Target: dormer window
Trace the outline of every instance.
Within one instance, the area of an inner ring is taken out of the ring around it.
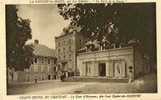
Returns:
[[[50,64],[50,59],[48,59],[48,64]]]

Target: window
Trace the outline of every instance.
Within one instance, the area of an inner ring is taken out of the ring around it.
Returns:
[[[50,59],[48,59],[48,64],[50,64]]]
[[[71,46],[69,46],[69,51],[71,51]]]
[[[59,61],[61,58],[59,55],[58,57]]]
[[[62,50],[58,49],[58,55],[60,55],[60,51]]]
[[[59,52],[62,50],[58,49],[58,53]]]
[[[89,67],[88,65],[89,71],[88,69],[89,73],[91,73],[90,65]]]
[[[82,44],[82,40],[80,40],[80,46]]]
[[[41,61],[42,60],[41,62],[44,63],[44,59],[42,57]]]
[[[56,67],[54,67],[54,71],[56,71]]]
[[[37,58],[35,58],[35,63],[37,63]]]
[[[63,52],[65,52],[65,48],[63,48]]]
[[[89,64],[91,63],[87,63],[87,72],[90,73],[91,72],[90,65]]]
[[[72,42],[71,38],[70,40],[69,38],[69,44],[73,43]]]
[[[55,57],[53,60],[54,64],[56,64],[57,60]]]
[[[86,62],[86,76],[88,72],[88,67]]]
[[[71,54],[69,54],[69,58],[71,58]]]
[[[60,46],[60,42],[59,41],[58,46]]]

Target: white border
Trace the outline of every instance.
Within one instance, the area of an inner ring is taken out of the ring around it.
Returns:
[[[20,97],[18,96],[7,96],[6,93],[6,54],[6,47],[5,43],[6,39],[5,24],[5,4],[30,4],[30,0],[9,0],[3,1],[5,0],[1,1],[0,2],[0,19],[1,17],[0,24],[0,58],[0,100],[23,100],[18,98]],[[156,2],[156,22],[157,44],[157,65],[158,85],[158,93],[141,93],[141,97],[139,98],[112,98],[112,99],[121,100],[121,99],[128,100],[141,100],[139,99],[148,100],[161,100],[161,68],[158,66],[161,66],[161,62],[160,64],[161,58],[161,54],[160,49],[161,51],[161,45],[159,45],[159,42],[161,42],[161,29],[160,31],[161,23],[161,12],[159,12],[161,9],[161,1],[157,0],[122,0],[126,3],[143,2]],[[96,0],[87,0],[92,3],[96,3],[96,1]],[[106,0],[107,2],[115,1],[117,0]],[[76,98],[72,100],[84,100],[84,99],[76,99]],[[40,99],[41,100],[52,100],[53,99]],[[100,95],[98,94],[89,94],[92,95]],[[139,94],[137,93],[130,93],[133,94]],[[111,98],[106,98],[110,100],[111,100]],[[61,97],[60,99],[56,99],[57,100],[61,100]],[[102,100],[106,100],[104,99],[99,99]],[[101,1],[102,0],[98,0],[97,1]],[[46,3],[44,4],[48,4],[50,3]],[[39,100],[39,99],[35,99],[35,100]],[[68,1],[66,0],[65,0],[63,1]],[[78,0],[76,1],[81,1],[79,0]],[[121,0],[120,0],[118,1],[123,1]],[[43,4],[41,3],[40,3],[38,4]],[[81,94],[79,95],[84,95],[82,94]],[[120,94],[118,95],[123,95],[121,94]],[[26,99],[24,100],[29,100],[27,99]],[[53,100],[56,100],[54,98]],[[66,100],[71,100],[69,99],[68,99]],[[85,100],[88,100],[86,98]],[[93,99],[91,100],[96,100],[94,99]],[[61,3],[60,1],[59,3]],[[111,93],[110,95],[112,95]]]

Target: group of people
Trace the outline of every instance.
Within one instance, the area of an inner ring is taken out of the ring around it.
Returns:
[[[65,73],[66,72],[61,72],[63,73],[60,75],[60,80],[63,81],[65,81],[63,80],[67,77]]]
[[[61,72],[60,76],[60,80],[63,81],[65,80],[63,79],[67,79],[66,78],[74,76],[74,72],[70,72],[64,71],[65,72]]]

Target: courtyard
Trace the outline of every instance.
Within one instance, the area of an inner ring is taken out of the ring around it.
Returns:
[[[91,94],[110,93],[156,93],[157,91],[157,80],[155,79],[156,75],[157,74],[151,74],[147,75],[144,75],[146,76],[137,79],[131,83],[105,82],[62,82],[58,80],[53,80],[41,81],[37,83],[32,82],[20,83],[14,82],[8,86],[8,95],[46,95],[65,94]]]

